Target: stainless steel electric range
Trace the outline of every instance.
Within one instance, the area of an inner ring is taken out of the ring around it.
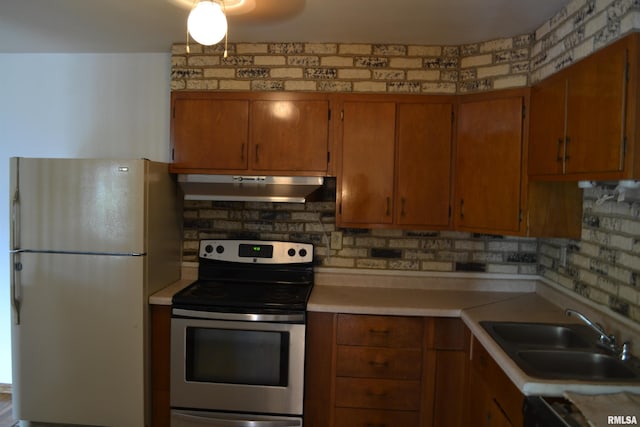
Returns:
[[[303,413],[306,307],[313,285],[313,245],[278,241],[204,240],[200,242],[198,280],[174,296],[172,303],[171,340],[171,402],[173,427],[200,426],[302,426]]]

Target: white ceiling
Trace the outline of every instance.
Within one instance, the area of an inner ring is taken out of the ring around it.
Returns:
[[[248,14],[229,17],[229,42],[336,42],[438,45],[456,45],[532,33],[570,1],[568,0],[255,0],[256,8]],[[19,52],[168,52],[173,42],[184,42],[188,7],[180,7],[180,0],[0,0],[0,53]]]

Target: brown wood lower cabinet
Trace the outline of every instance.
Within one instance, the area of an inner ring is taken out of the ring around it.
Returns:
[[[519,427],[523,425],[522,405],[525,398],[488,353],[479,341],[474,338],[472,344],[469,383],[469,391],[470,401],[468,425],[494,427]]]
[[[170,423],[170,335],[171,307],[167,305],[150,305],[151,333],[151,358],[150,362],[151,366],[151,427],[169,427]]]
[[[334,425],[337,427],[402,427],[415,426],[419,425],[419,413],[415,411],[402,411],[363,409],[341,408],[336,408],[335,419]]]
[[[305,387],[305,427],[395,427],[466,426],[464,416],[467,409],[466,389],[467,379],[469,333],[460,319],[447,319],[404,316],[384,316],[325,313],[309,313],[307,335],[307,373]]]

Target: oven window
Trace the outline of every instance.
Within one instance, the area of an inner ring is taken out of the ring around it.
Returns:
[[[277,386],[287,387],[288,382],[289,333],[283,332],[220,329],[188,327],[186,343],[186,381],[256,385]]]

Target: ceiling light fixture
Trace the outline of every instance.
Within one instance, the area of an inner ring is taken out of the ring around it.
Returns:
[[[218,1],[208,0],[199,0],[192,9],[189,14],[187,22],[187,53],[189,50],[189,34],[197,42],[202,45],[208,46],[216,44],[225,38],[225,46],[224,57],[227,57],[227,46],[226,39],[228,28],[227,20],[224,11],[224,1],[221,0],[222,6]]]

